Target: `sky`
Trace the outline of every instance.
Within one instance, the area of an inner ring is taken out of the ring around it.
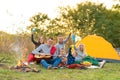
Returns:
[[[4,31],[12,34],[15,34],[17,30],[18,31],[25,30],[26,28],[26,26],[30,25],[29,18],[34,15],[40,12],[42,13],[49,14],[47,15],[51,18],[57,17],[58,13],[58,11],[57,11],[59,6],[64,6],[64,7],[69,5],[69,6],[73,7],[78,3],[86,1],[91,1],[99,3],[103,3],[109,8],[111,7],[113,3],[112,0],[0,0],[0,31]]]

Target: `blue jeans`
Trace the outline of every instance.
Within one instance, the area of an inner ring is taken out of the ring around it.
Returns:
[[[48,68],[48,66],[52,65],[52,67],[57,67],[58,65],[61,61],[61,60],[58,56],[57,58],[51,59],[48,61],[44,59],[43,59],[39,62],[44,66],[42,67]]]

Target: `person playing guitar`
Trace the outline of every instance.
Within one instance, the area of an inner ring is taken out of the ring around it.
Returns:
[[[32,51],[32,55],[33,53],[37,59],[38,57],[40,60],[39,64],[40,63],[44,66],[42,67],[48,68],[57,67],[58,65],[61,61],[62,60],[58,57],[54,57],[56,58],[52,57],[55,53],[56,51],[56,49],[57,48],[53,47],[53,38],[48,38],[47,41],[47,43],[43,44],[42,43],[39,47]],[[42,52],[38,52],[41,50],[42,50]],[[46,59],[49,58],[48,60]]]

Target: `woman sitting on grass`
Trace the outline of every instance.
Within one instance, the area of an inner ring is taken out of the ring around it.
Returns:
[[[78,48],[77,48],[74,45],[75,53],[71,54],[71,49],[69,50],[69,53],[67,58],[67,63],[68,65],[71,65],[71,64],[77,64],[77,65],[74,65],[74,67],[80,66],[80,65],[78,65],[78,64],[80,64],[86,61],[86,62],[90,62],[93,65],[97,66],[96,68],[102,68],[105,62],[105,60],[103,60],[102,62],[99,62],[98,61],[90,56],[87,55],[86,51],[85,51],[85,47],[84,44],[80,44]],[[73,66],[70,66],[73,67]],[[99,66],[99,67],[98,67]]]
[[[43,36],[40,36],[38,41],[35,41],[34,36],[32,31],[31,40],[35,46],[35,48],[37,48],[42,44],[44,44],[44,41]],[[27,62],[29,63],[35,61],[36,61],[35,55],[32,53],[31,52],[28,56],[28,58]],[[39,52],[41,52],[40,50]]]
[[[74,47],[75,51],[75,53],[73,53],[73,55],[75,58],[75,63],[79,63],[80,65],[80,63],[83,59],[84,58],[88,55],[87,54],[85,50],[85,46],[82,44],[81,43],[77,49],[75,45]]]

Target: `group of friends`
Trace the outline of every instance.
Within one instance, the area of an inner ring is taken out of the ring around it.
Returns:
[[[84,61],[82,60],[86,60],[89,57],[93,59],[91,60],[95,60],[93,62],[97,62],[96,65],[100,68],[102,68],[105,62],[106,61],[103,61],[99,62],[99,61],[91,57],[86,53],[84,44],[80,44],[77,48],[74,44],[74,51],[75,49],[74,53],[72,52],[71,51],[71,46],[68,51],[69,52],[65,51],[65,46],[66,44],[69,40],[71,36],[71,32],[66,38],[65,40],[62,35],[58,35],[57,38],[58,40],[56,44],[54,46],[53,43],[54,42],[53,38],[47,38],[46,43],[45,41],[43,37],[44,36],[40,36],[38,41],[35,41],[33,32],[31,38],[31,39],[35,46],[35,48],[28,56],[28,58],[25,64],[28,65],[32,62],[37,60],[35,56],[36,54],[43,55],[49,55],[53,56],[49,59],[46,59],[44,58],[38,61],[40,62],[37,63],[42,64],[43,67],[47,69],[55,68],[55,69],[60,67],[75,68],[75,67],[80,68],[84,68],[84,66],[80,63]],[[71,58],[72,56],[72,60]],[[93,64],[95,63],[91,63]]]

